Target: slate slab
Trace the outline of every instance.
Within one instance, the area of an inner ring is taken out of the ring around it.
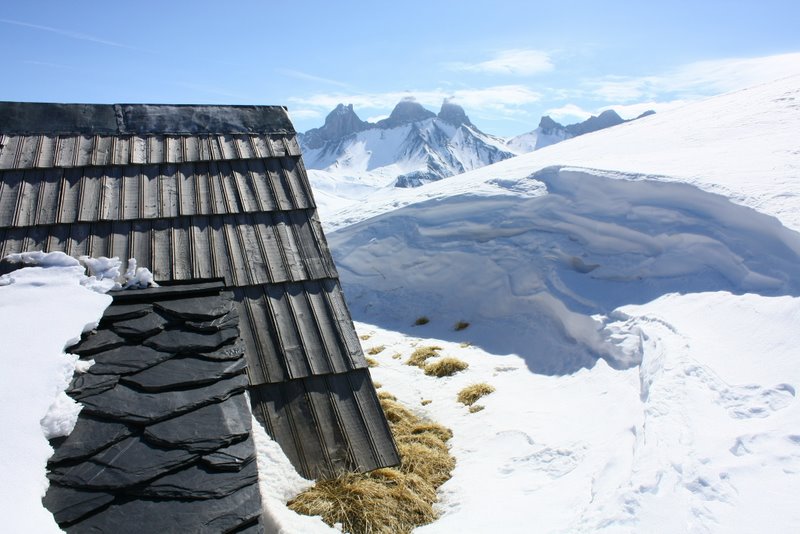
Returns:
[[[53,515],[55,520],[59,525],[74,522],[106,505],[114,500],[114,496],[104,491],[89,491],[70,488],[51,483],[42,501],[44,505]]]
[[[140,499],[118,504],[114,504],[76,525],[74,529],[67,528],[67,532],[73,533],[98,532],[112,532],[117,534],[169,533],[217,534],[230,531],[257,521],[261,511],[261,500],[257,485],[252,484],[224,498],[201,500],[164,500]]]
[[[174,357],[171,353],[158,351],[152,348],[139,345],[127,345],[127,346],[115,348],[92,356],[96,363],[87,371],[91,374],[128,374],[138,372]]]
[[[186,320],[201,321],[207,321],[224,315],[228,313],[233,309],[234,303],[231,297],[231,294],[227,292],[219,295],[191,298],[169,301],[163,301],[155,303],[155,307],[175,317]]]
[[[156,313],[149,313],[143,316],[114,323],[111,327],[114,331],[122,337],[139,339],[154,335],[164,329],[168,322],[166,319]]]
[[[102,329],[89,335],[79,343],[67,349],[67,352],[83,356],[88,356],[115,348],[125,344],[125,340],[112,331],[107,329]]]
[[[55,448],[55,453],[48,459],[49,464],[57,464],[64,461],[70,461],[89,457],[108,446],[132,435],[135,430],[128,425],[119,422],[97,419],[81,413],[73,430],[60,445]]]
[[[122,381],[127,384],[132,384],[145,391],[162,391],[187,387],[194,387],[215,382],[222,378],[242,373],[246,368],[246,361],[242,359],[230,361],[221,361],[209,360],[191,357],[177,357],[165,361],[140,372],[123,377]]]
[[[226,399],[232,395],[244,391],[248,384],[247,375],[239,374],[199,388],[155,393],[139,391],[120,383],[113,389],[82,399],[86,413],[133,423],[152,423],[199,408],[206,405]]]
[[[257,483],[258,477],[257,466],[253,461],[238,472],[213,472],[203,466],[193,465],[151,481],[145,486],[133,489],[132,493],[149,497],[154,497],[180,499],[216,499],[227,496],[249,485]]]
[[[212,470],[221,471],[239,471],[247,464],[251,462],[255,459],[255,446],[251,435],[246,440],[236,443],[224,448],[221,448],[215,452],[205,455],[201,458],[201,462]]]
[[[53,467],[48,475],[50,479],[61,485],[83,489],[105,489],[112,490],[130,487],[161,476],[174,469],[193,463],[199,457],[195,453],[182,449],[163,449],[152,445],[142,440],[140,436],[131,436],[106,448],[90,458],[76,465],[65,465]]]
[[[83,373],[74,375],[74,376],[66,392],[70,396],[74,399],[79,400],[84,397],[100,393],[111,388],[115,387],[119,380],[119,375],[115,374],[105,374]]]
[[[243,393],[231,397],[222,402],[208,405],[186,413],[148,426],[143,434],[147,440],[157,445],[168,447],[179,447],[198,452],[211,452],[247,438],[251,429],[251,418],[248,404]]]
[[[146,340],[142,344],[163,352],[178,354],[191,354],[201,352],[210,352],[238,338],[239,334],[238,328],[226,328],[219,331],[210,333],[187,331],[183,331],[176,329],[165,330]]]
[[[204,358],[218,360],[232,360],[240,358],[245,354],[246,347],[243,341],[239,338],[234,344],[226,345],[212,351],[205,351],[198,354]]]
[[[185,325],[192,330],[203,332],[211,332],[226,328],[238,326],[240,316],[237,309],[235,307],[232,311],[224,315],[208,321],[186,321]]]
[[[153,309],[151,304],[118,304],[115,302],[105,310],[101,322],[112,322],[144,316]]]

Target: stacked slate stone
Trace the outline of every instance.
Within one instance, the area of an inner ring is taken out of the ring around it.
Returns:
[[[54,444],[55,453],[48,463],[50,486],[43,502],[66,532],[263,532],[250,409],[245,394],[247,379],[243,345],[239,342],[238,315],[231,293],[222,291],[223,283],[202,283],[118,292],[97,329],[67,351],[95,361],[85,374],[76,374],[67,393],[85,406],[72,433]]]

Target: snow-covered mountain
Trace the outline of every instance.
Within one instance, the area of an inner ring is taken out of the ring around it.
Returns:
[[[362,187],[372,188],[388,186],[414,187],[500,161],[515,155],[506,148],[502,139],[483,133],[473,124],[459,105],[445,101],[437,115],[413,100],[402,100],[394,109],[388,118],[372,123],[362,121],[350,105],[339,104],[326,118],[324,125],[298,136],[303,151],[306,168],[323,173],[312,173],[312,180],[317,179],[325,189],[326,180],[336,182],[333,192],[338,188],[348,188],[352,191]]]
[[[538,126],[535,130],[509,139],[506,143],[509,149],[518,154],[525,154],[568,139],[621,124],[629,121],[622,119],[614,110],[605,110],[597,116],[592,116],[584,121],[564,126],[547,116],[542,117]],[[648,111],[633,119],[634,120],[654,114],[654,111]]]

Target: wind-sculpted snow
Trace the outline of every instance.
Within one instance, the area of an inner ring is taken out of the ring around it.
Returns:
[[[354,317],[406,332],[414,317],[427,314],[444,327],[435,333],[445,339],[454,337],[449,326],[463,318],[475,324],[470,341],[495,354],[515,353],[524,357],[531,371],[547,374],[571,373],[604,357],[614,368],[626,368],[641,362],[640,346],[632,334],[619,334],[594,315],[607,315],[619,306],[647,302],[666,294],[721,291],[767,295],[800,295],[800,234],[784,228],[777,220],[690,185],[650,179],[636,175],[607,174],[574,168],[546,168],[526,180],[544,183],[547,193],[528,197],[512,194],[489,196],[460,195],[414,204],[330,234],[330,241]]]

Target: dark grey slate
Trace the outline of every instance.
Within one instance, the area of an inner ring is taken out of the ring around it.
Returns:
[[[224,346],[212,351],[208,351],[198,354],[204,358],[218,360],[232,360],[240,358],[245,354],[246,347],[243,341],[240,339],[233,344]]]
[[[82,414],[79,417],[74,429],[57,448],[49,460],[49,464],[56,464],[68,460],[73,460],[90,457],[104,448],[133,434],[133,428],[123,423],[98,419]]]
[[[114,496],[104,491],[89,491],[70,488],[51,483],[42,501],[45,507],[53,514],[55,521],[59,524],[72,523],[108,504],[114,500]]]
[[[153,393],[139,391],[120,383],[113,389],[83,399],[84,411],[89,414],[113,418],[132,423],[152,423],[190,411],[209,404],[223,400],[237,393],[244,391],[248,383],[246,375],[240,374],[203,387],[177,391]]]
[[[184,324],[190,329],[202,332],[211,332],[222,329],[237,326],[239,322],[239,315],[238,311],[235,307],[232,311],[224,315],[211,320],[203,321],[188,321]]]
[[[190,332],[173,329],[163,331],[144,341],[144,345],[166,352],[177,354],[190,354],[213,351],[239,337],[239,328],[227,328],[213,333]]]
[[[138,372],[174,357],[171,353],[158,351],[152,348],[139,345],[127,345],[96,354],[92,356],[96,363],[88,369],[91,374],[128,374]]]
[[[210,320],[225,315],[233,309],[233,302],[228,293],[223,296],[219,295],[158,302],[154,305],[159,309],[168,313],[173,316],[186,320],[205,321]]]
[[[128,488],[163,475],[172,470],[192,463],[199,457],[195,453],[182,449],[163,449],[147,443],[138,436],[131,436],[103,450],[94,456],[76,465],[68,466],[53,466],[48,476],[61,485],[86,489],[115,489]]]
[[[138,373],[125,376],[120,380],[127,384],[132,384],[146,391],[156,392],[187,387],[195,387],[217,381],[222,378],[244,372],[246,368],[246,362],[242,357],[238,360],[226,361],[209,360],[192,357],[177,357],[165,361]]]
[[[223,280],[211,280],[213,281],[195,282],[196,281],[186,284],[164,285],[132,290],[122,290],[112,291],[107,294],[113,297],[115,305],[118,303],[140,303],[145,302],[149,303],[153,302],[179,298],[195,298],[199,296],[212,294],[216,295],[226,288]]]
[[[156,334],[162,330],[167,324],[167,320],[156,313],[149,313],[141,317],[129,319],[114,323],[111,327],[117,334],[126,338],[136,338],[138,339]]]
[[[115,387],[119,380],[119,375],[113,374],[109,375],[105,374],[81,373],[83,374],[76,374],[66,392],[74,399],[79,400],[84,397],[100,393],[111,388]]]
[[[89,356],[104,351],[110,350],[125,344],[125,340],[112,331],[107,329],[102,329],[89,335],[79,343],[67,349],[67,352],[84,356]]]
[[[157,445],[167,447],[179,447],[198,452],[210,452],[242,440],[248,436],[251,429],[250,411],[244,395],[240,394],[231,397],[222,402],[211,404],[186,413],[148,426],[145,430],[145,438]]]
[[[148,497],[183,499],[214,499],[224,497],[258,481],[257,465],[252,462],[238,472],[220,472],[212,471],[203,466],[194,465],[151,481],[145,486],[133,489],[131,493]]]
[[[112,533],[118,534],[167,533],[183,534],[190,532],[194,534],[217,534],[231,531],[257,520],[261,512],[261,500],[257,485],[252,484],[224,498],[201,500],[161,500],[139,499],[119,504],[113,504],[106,509],[91,516],[72,529],[67,528],[67,532],[84,533]]]
[[[255,459],[255,446],[251,435],[248,439],[220,449],[215,452],[205,455],[200,459],[203,464],[216,471],[239,471],[247,464],[251,462]]]
[[[265,534],[266,530],[260,521],[256,521],[249,524],[238,527],[234,530],[229,532],[232,534]]]
[[[132,304],[118,304],[114,303],[105,310],[102,320],[105,321],[112,322],[134,318],[143,316],[152,310],[152,305],[140,303]]]
[[[176,133],[198,134],[207,133],[275,133],[280,132],[295,133],[285,108],[278,106],[244,106],[145,104],[76,104],[9,102],[0,102],[0,123],[3,133],[45,133],[58,134],[71,133],[94,134],[121,134]]]

